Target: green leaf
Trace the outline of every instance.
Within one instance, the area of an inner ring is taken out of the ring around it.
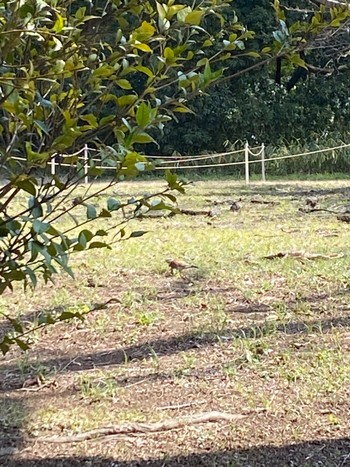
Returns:
[[[87,208],[87,218],[89,219],[93,219],[97,218],[97,212],[96,207],[92,205],[88,205]]]
[[[3,339],[0,342],[0,349],[3,355],[6,355],[10,348],[10,346],[14,344],[14,340],[5,335]]]
[[[104,170],[102,168],[96,167],[90,167],[88,170],[88,175],[92,177],[98,177],[104,174]]]
[[[142,41],[146,41],[150,39],[154,34],[156,30],[155,29],[153,25],[146,21],[143,21],[140,27],[134,30],[133,34],[132,35],[135,39],[142,42]]]
[[[80,119],[87,122],[91,127],[96,128],[98,127],[98,123],[95,115],[91,114],[85,114],[80,116]]]
[[[119,209],[121,205],[121,202],[118,200],[113,198],[109,198],[107,201],[107,209],[110,211],[115,211]]]
[[[194,114],[194,113],[191,109],[186,106],[182,104],[181,105],[177,105],[173,110],[174,112],[181,113],[190,113]]]
[[[16,338],[14,339],[17,345],[19,346],[22,351],[26,351],[30,348],[28,344],[24,341],[18,338]]]
[[[137,133],[133,135],[132,139],[132,143],[145,144],[152,143],[157,144],[153,137],[152,138],[149,134],[142,132],[144,133]]]
[[[106,243],[102,242],[98,242],[96,241],[97,242],[93,242],[89,245],[89,249],[93,249],[104,248],[111,249],[111,247]]]
[[[64,151],[72,146],[76,138],[77,137],[69,135],[67,134],[63,134],[65,135],[58,136],[54,141],[52,146],[55,150],[60,151]]]
[[[51,314],[53,313],[41,313],[38,318],[38,323],[39,325],[46,324],[55,324],[55,317]]]
[[[86,229],[85,229],[81,231],[78,236],[78,241],[80,245],[84,248],[85,248],[88,242],[90,242],[93,237],[93,233],[90,231]]]
[[[176,4],[178,5],[173,5],[168,7],[168,10],[166,14],[166,18],[169,20],[171,20],[173,17],[175,15],[181,10],[185,8],[184,5],[182,5]]]
[[[95,236],[106,236],[108,235],[107,231],[103,230],[104,229],[100,229],[96,231]]]
[[[30,210],[30,212],[33,218],[35,218],[35,219],[43,216],[43,210],[42,206],[37,199],[33,196],[31,196],[28,201],[28,206]]]
[[[144,52],[152,52],[152,51],[151,47],[147,44],[143,43],[137,43],[132,45],[139,50],[143,51]]]
[[[18,320],[10,318],[11,323],[13,327],[13,328],[17,333],[22,334],[24,330],[22,325]]]
[[[7,274],[6,273],[7,280],[8,278],[11,282],[14,281],[21,281],[25,279],[25,274],[23,271],[19,270],[13,270]],[[4,276],[5,278],[5,273]]]
[[[43,222],[38,219],[35,219],[33,223],[33,230],[37,233],[39,234],[44,233],[48,231],[50,227],[50,224],[48,223]]]
[[[112,217],[111,213],[107,210],[103,208],[100,212],[99,215],[100,218],[108,218]]]
[[[191,7],[188,6],[178,11],[177,15],[177,19],[180,23],[184,23],[186,19],[186,18],[192,11]]]
[[[33,270],[27,267],[26,269],[25,267],[25,272],[28,277],[29,275],[29,278],[31,282],[33,287],[36,287],[37,283],[37,279],[36,275]]]
[[[81,315],[79,313],[67,311],[63,311],[58,317],[58,321],[63,321],[70,320],[74,318],[81,317],[77,315]]]
[[[169,193],[165,193],[164,196],[171,200],[171,201],[175,203],[176,201],[177,203],[177,198],[173,195]]]
[[[164,6],[158,2],[156,2],[157,9],[160,20],[164,20],[166,17],[166,12]]]
[[[95,78],[106,78],[110,76],[114,73],[115,70],[111,67],[106,64],[104,64],[100,66],[93,71],[92,76]]]
[[[202,10],[196,10],[187,14],[187,15],[185,18],[185,22],[186,24],[195,25],[200,25],[203,14],[204,16],[204,11]]]
[[[295,65],[299,67],[301,67],[307,69],[307,67],[305,61],[301,58],[299,54],[294,54],[290,57],[290,61]]]
[[[260,54],[257,52],[252,51],[248,52],[244,55],[249,56],[255,58],[260,58]]]
[[[75,14],[75,18],[78,20],[83,20],[85,16],[86,12],[86,7],[80,7],[76,12]]]
[[[31,162],[36,163],[41,165],[46,163],[49,158],[49,156],[48,152],[43,152],[41,153],[33,151],[32,148],[31,143],[27,141],[25,145],[26,149],[27,157],[28,162]]]
[[[35,125],[42,131],[45,135],[50,136],[50,131],[47,125],[42,121],[38,120],[34,120]]]
[[[136,120],[138,125],[142,127],[146,127],[150,122],[151,118],[151,114],[149,106],[144,102],[142,102],[138,108],[136,114]]]
[[[53,29],[56,33],[60,33],[64,27],[64,20],[62,16],[57,13],[57,11],[55,12],[57,19],[53,27]]]
[[[150,210],[169,210],[174,209],[170,206],[165,204],[163,200],[159,199],[153,199],[150,206]]]
[[[129,90],[133,88],[132,87],[129,81],[125,79],[120,79],[116,81],[116,84],[121,88],[125,90]]]
[[[166,47],[164,51],[164,58],[166,58],[166,60],[172,62],[175,57],[174,51],[169,47]]]
[[[170,170],[166,170],[165,175],[166,180],[170,188],[171,188],[176,184],[178,183],[178,178],[176,174],[171,172]]]
[[[31,180],[27,179],[28,180],[21,180],[15,181],[14,180],[13,185],[16,186],[22,190],[34,196],[36,196],[36,192],[37,192],[35,184],[34,185],[35,182]]]
[[[148,68],[144,66],[140,65],[139,65],[135,67],[136,69],[137,70],[143,73],[149,77],[152,78],[154,77],[154,74],[151,69]]]
[[[146,234],[147,233],[149,232],[147,231],[135,231],[130,234],[129,238],[137,238],[142,236]]]
[[[117,101],[119,107],[123,107],[131,105],[135,103],[135,102],[138,98],[138,96],[134,94],[127,94],[129,95],[125,95],[118,98]]]

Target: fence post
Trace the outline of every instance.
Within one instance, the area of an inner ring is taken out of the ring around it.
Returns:
[[[245,181],[246,185],[249,185],[249,145],[247,141],[245,144]]]
[[[89,170],[88,161],[88,148],[87,144],[85,144],[84,149],[83,155],[84,165],[84,184],[88,184],[88,168]]]
[[[56,170],[55,172],[56,160],[56,154],[54,154],[51,158],[50,164],[51,168],[51,175],[52,177],[55,176]],[[55,181],[53,179],[52,183],[55,185]]]
[[[261,162],[262,178],[262,182],[266,182],[266,178],[265,161],[265,147],[264,143],[262,143],[261,148]]]

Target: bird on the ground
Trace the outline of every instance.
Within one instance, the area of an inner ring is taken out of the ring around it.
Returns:
[[[170,268],[172,273],[176,272],[174,271],[178,271],[182,272],[184,270],[192,268],[198,269],[198,267],[194,265],[186,263],[187,262],[180,260],[167,258],[166,261],[168,264]]]
[[[239,205],[236,201],[232,201],[228,204],[230,204],[230,210],[234,212],[241,210]]]
[[[220,208],[218,206],[214,206],[208,213],[208,217],[216,217],[220,216],[221,212]]]
[[[313,209],[314,208],[316,207],[317,203],[317,198],[313,197],[308,197],[310,198],[306,198],[306,205]]]

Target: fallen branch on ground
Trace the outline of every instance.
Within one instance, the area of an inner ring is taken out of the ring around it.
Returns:
[[[276,201],[271,201],[255,199],[251,199],[250,201],[252,204],[256,204],[271,205],[277,205],[281,203]]]
[[[211,422],[220,422],[224,421],[229,422],[245,418],[245,415],[225,413],[221,412],[209,412],[200,414],[178,418],[170,419],[153,423],[125,423],[125,424],[99,428],[97,429],[70,436],[57,436],[33,438],[32,440],[36,442],[59,443],[74,443],[81,442],[114,435],[128,435],[146,433],[152,433],[172,430],[192,425]]]
[[[175,405],[163,406],[157,408],[157,410],[179,410],[185,408],[192,407],[190,406],[196,405],[205,404],[206,401],[198,401],[200,402],[195,401],[194,402],[190,402],[188,403]]]
[[[350,223],[350,215],[349,215],[343,214],[345,215],[339,215],[338,214],[337,219],[343,222]]]
[[[336,254],[336,253],[328,255],[320,254],[315,254],[299,251],[293,251],[289,252],[279,252],[275,254],[268,255],[263,257],[264,259],[268,259],[270,260],[278,258],[294,257],[297,258],[309,260],[324,259],[336,259],[341,258],[345,255],[343,254]]]
[[[210,210],[204,210],[196,211],[194,210],[180,209],[181,214],[194,216],[199,215],[204,215],[209,216],[210,212]]]
[[[338,212],[336,211],[331,210],[323,208],[299,208],[299,212],[305,213],[322,212],[327,212],[333,214],[338,214]]]
[[[177,211],[172,212],[172,211],[164,213],[165,212],[159,211],[152,211],[149,213],[142,213],[138,214],[135,218],[135,220],[152,219],[166,218],[171,217],[173,217],[179,212]]]

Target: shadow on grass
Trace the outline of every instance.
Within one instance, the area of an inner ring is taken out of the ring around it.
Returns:
[[[29,413],[28,409],[22,402],[17,399],[8,397],[4,397],[0,399],[0,466],[7,465],[6,463],[2,463],[2,457],[6,454],[11,455],[23,448],[22,430],[25,421]]]
[[[246,186],[239,187],[235,186],[232,187],[232,191],[224,193],[222,192],[213,190],[206,193],[206,197],[209,198],[213,196],[223,197],[231,197],[234,199],[241,196],[246,196],[250,197],[259,196],[270,196],[283,198],[286,197],[300,197],[300,198],[312,196],[318,197],[336,195],[342,195],[348,197],[350,192],[350,187],[344,187],[324,189],[315,189],[315,187],[301,187],[297,185],[280,184],[261,186],[255,186],[253,181],[251,186],[246,187]]]
[[[159,459],[120,461],[116,458],[90,457],[69,457],[32,459],[24,460],[16,459],[8,460],[6,464],[1,464],[10,467],[62,467],[66,466],[123,467],[152,467],[181,466],[192,467],[196,466],[215,467],[321,467],[342,467],[349,466],[350,460],[350,437],[330,440],[314,441],[286,445],[282,447],[266,446],[253,447],[249,449],[239,450],[227,450],[186,455],[173,457],[165,456]]]
[[[121,349],[90,353],[80,356],[72,356],[48,359],[41,359],[35,362],[49,368],[54,368],[59,372],[71,372],[101,368],[108,366],[122,365],[134,360],[138,361],[152,357],[155,352],[158,357],[214,345],[221,339],[234,339],[238,338],[251,339],[261,338],[267,335],[278,333],[289,335],[306,335],[312,332],[328,332],[335,328],[350,328],[350,315],[310,321],[306,323],[298,321],[280,324],[267,322],[254,326],[224,329],[219,333],[215,332],[205,333],[192,333],[182,334],[161,339],[155,339],[145,343],[132,345]],[[18,373],[18,366],[4,363],[1,370],[12,375]],[[0,391],[10,391],[18,388],[20,383],[17,379],[13,385],[0,384]]]

